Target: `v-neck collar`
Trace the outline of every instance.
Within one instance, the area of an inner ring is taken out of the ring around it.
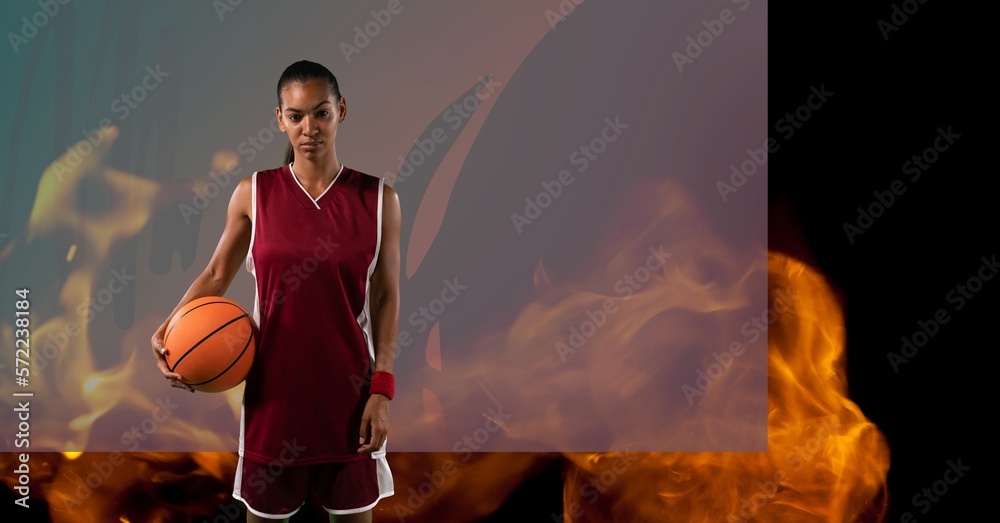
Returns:
[[[346,167],[342,162],[340,169],[333,179],[319,196],[314,199],[306,188],[303,186],[295,175],[292,166],[291,162],[287,167],[290,176],[296,185],[300,190],[300,200],[305,206],[320,209],[321,207],[319,202],[328,194],[335,185],[340,175],[345,171]]]

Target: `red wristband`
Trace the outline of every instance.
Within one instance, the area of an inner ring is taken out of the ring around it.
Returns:
[[[370,394],[382,394],[388,397],[389,400],[393,399],[394,393],[394,377],[392,373],[384,371],[375,371],[372,375],[370,387]]]

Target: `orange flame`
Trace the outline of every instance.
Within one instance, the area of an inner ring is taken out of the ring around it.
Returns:
[[[753,453],[676,453],[636,455],[634,465],[625,464],[621,457],[604,454],[568,455],[575,466],[565,486],[566,521],[644,521],[723,522],[760,521],[830,522],[881,521],[887,508],[884,499],[890,453],[882,435],[847,397],[843,366],[844,344],[843,317],[824,278],[797,261],[776,253],[769,256],[770,289],[785,289],[799,297],[788,314],[782,314],[770,329],[768,344],[769,395],[768,452]],[[571,516],[574,505],[587,508],[585,519]]]

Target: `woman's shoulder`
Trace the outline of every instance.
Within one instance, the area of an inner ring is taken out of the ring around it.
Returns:
[[[390,201],[397,198],[396,192],[387,178],[373,175],[360,171],[352,170],[362,182],[368,190],[375,192],[381,191],[382,196],[384,201]]]
[[[281,172],[287,169],[289,165],[285,164],[287,165],[282,165],[277,167],[261,170],[255,171],[254,175],[255,173],[259,177],[268,176],[272,176]]]
[[[360,177],[364,179],[372,179],[377,182],[380,178],[363,171],[352,168],[344,164],[345,175],[349,171],[352,175]]]
[[[373,175],[366,172],[351,168],[344,164],[344,171],[343,175],[347,175],[344,180],[363,187],[370,190],[377,190],[384,180],[384,178]],[[388,187],[387,181],[385,186]]]

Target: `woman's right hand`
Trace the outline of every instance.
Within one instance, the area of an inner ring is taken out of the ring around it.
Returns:
[[[151,344],[156,360],[157,366],[162,374],[168,379],[173,387],[185,389],[193,393],[195,390],[189,385],[183,381],[183,377],[178,374],[171,372],[166,360],[166,356],[169,352],[163,343],[166,326],[164,323],[154,334],[151,339]]]

